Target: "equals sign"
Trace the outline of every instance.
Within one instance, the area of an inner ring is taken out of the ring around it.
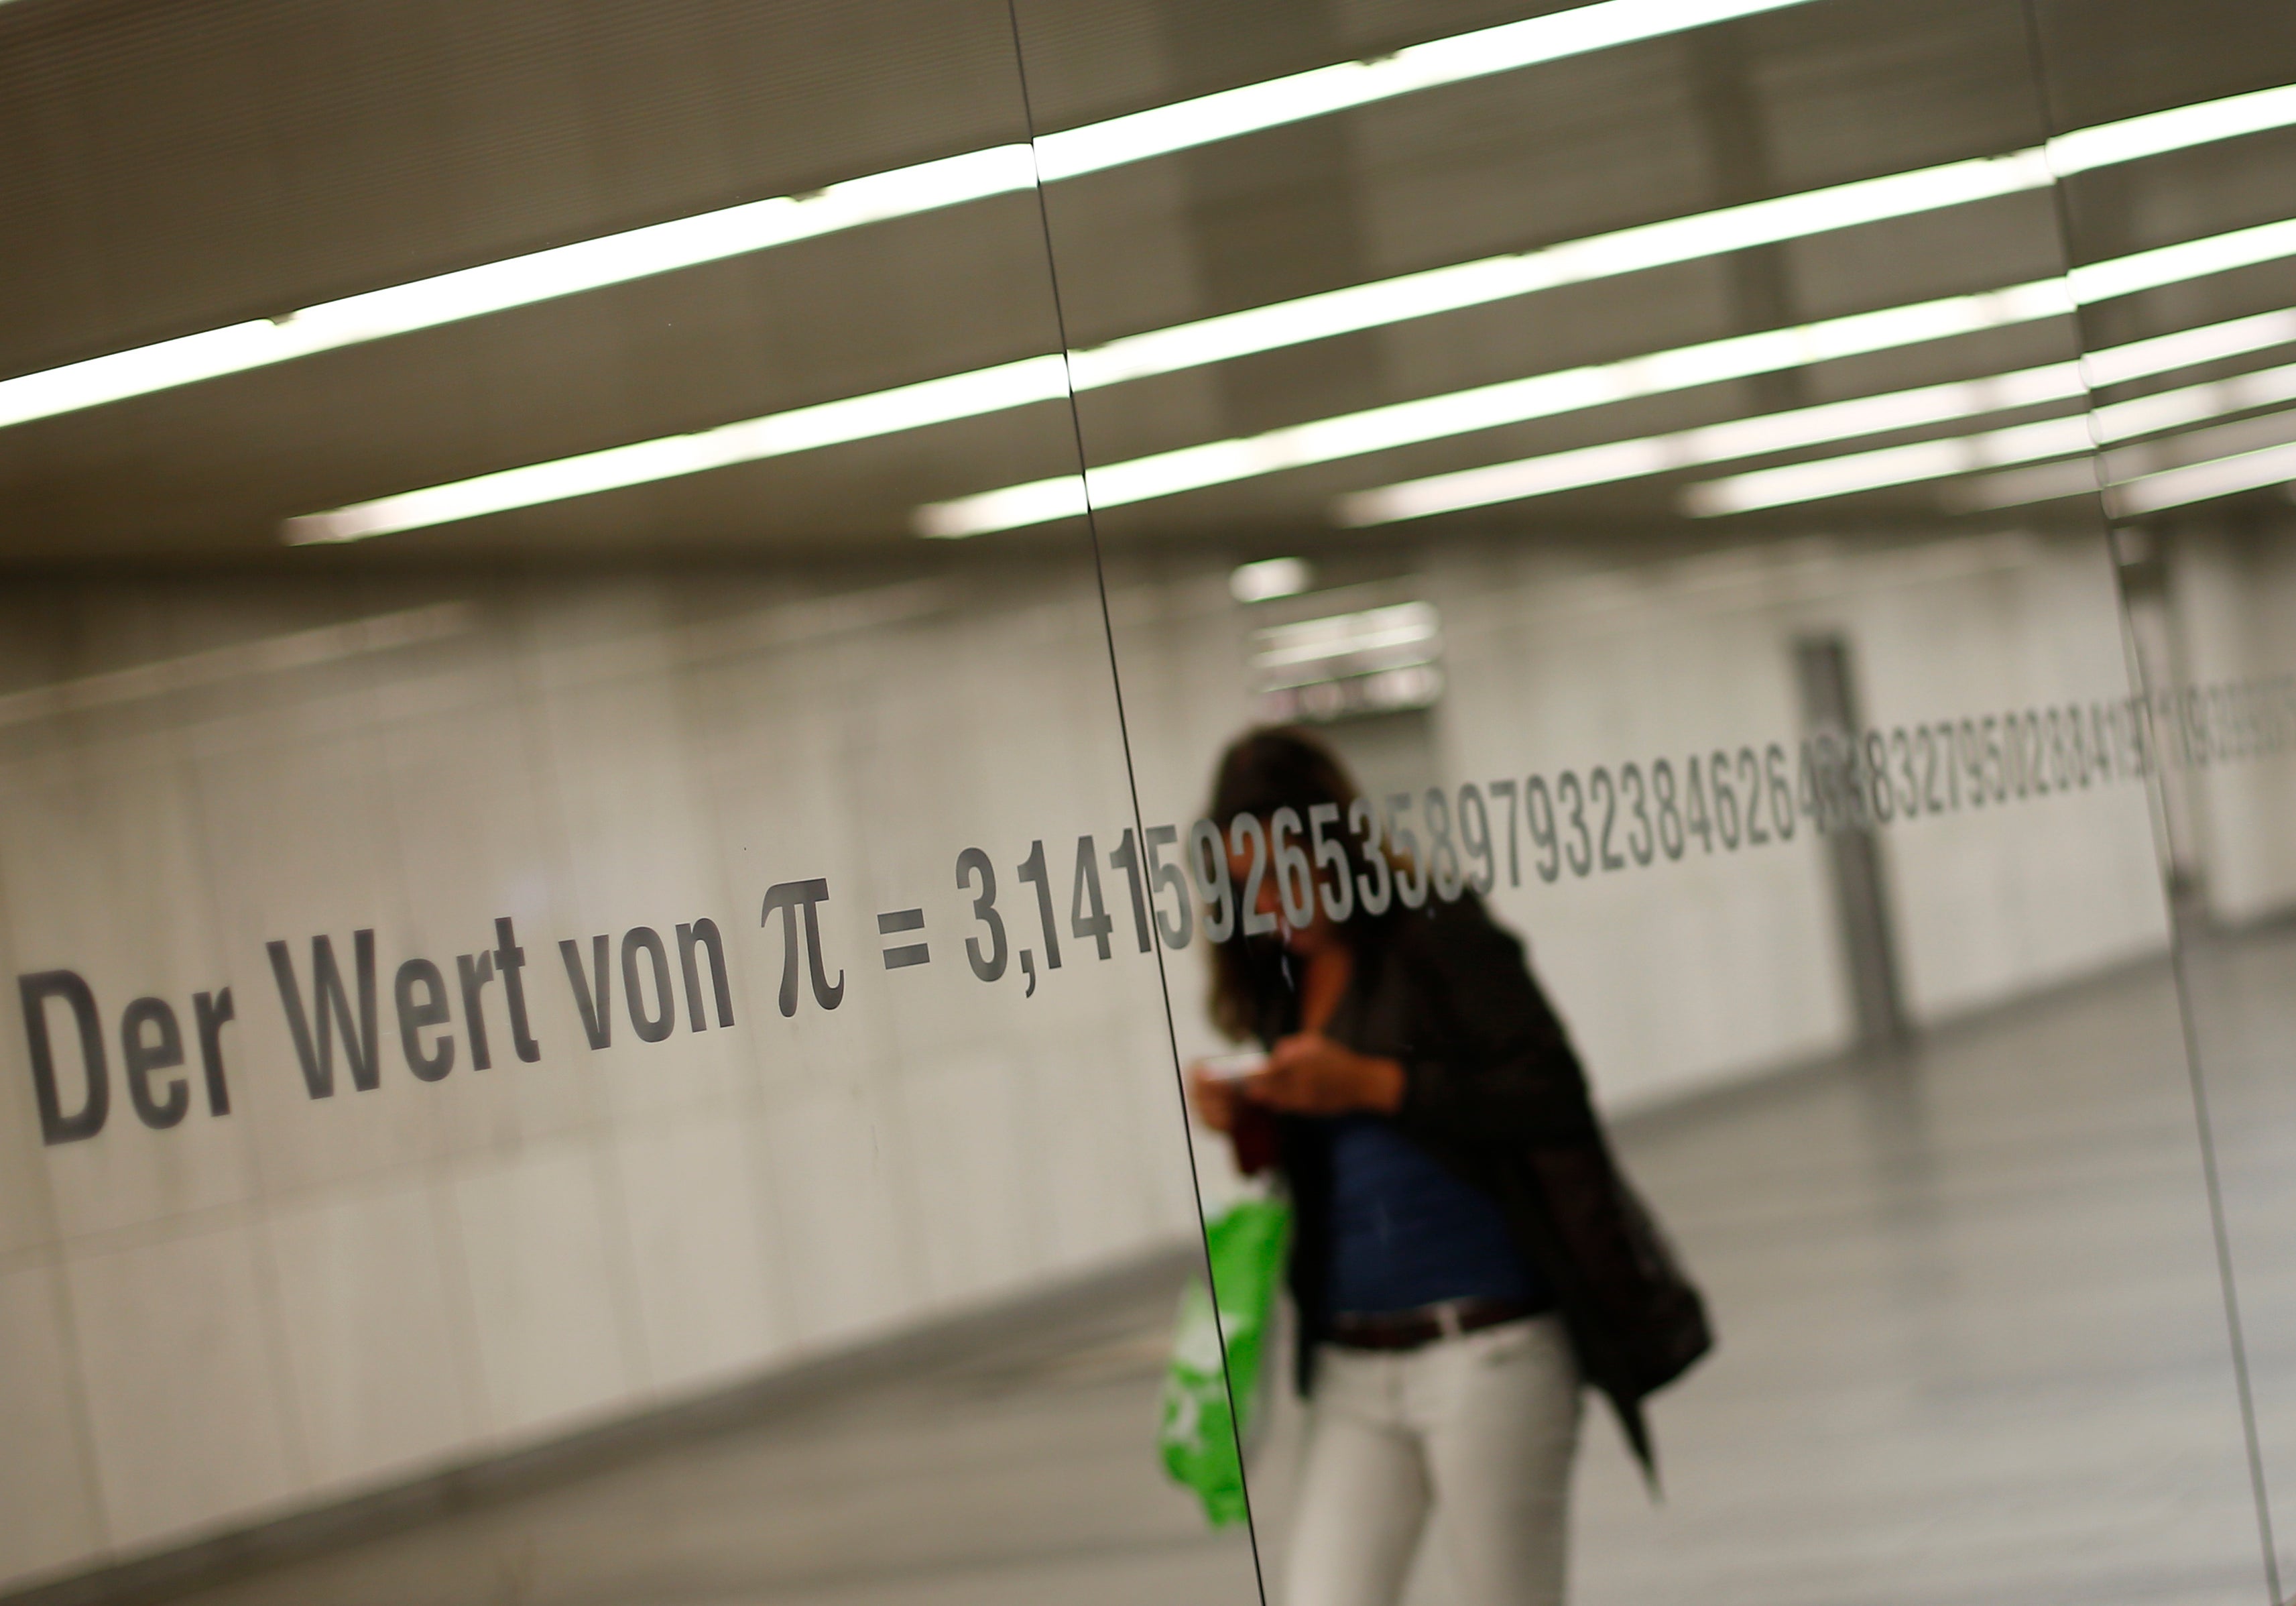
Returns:
[[[921,908],[881,913],[876,918],[881,935],[922,930],[925,915]],[[926,964],[929,960],[928,944],[921,942],[888,947],[883,951],[884,967],[889,970]]]

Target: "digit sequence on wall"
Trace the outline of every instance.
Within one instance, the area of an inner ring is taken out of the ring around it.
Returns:
[[[1119,873],[1137,952],[1274,932],[1279,917],[1259,907],[1272,877],[1283,922],[1299,927],[1321,913],[1335,923],[1495,890],[1523,886],[1525,869],[1544,885],[1792,842],[1798,835],[1864,831],[2147,779],[2165,770],[2198,770],[2296,752],[2296,674],[1859,729],[1820,729],[1796,742],[1737,745],[1357,799],[1343,818],[1336,803],[1237,818],[1224,830],[1210,819],[1122,832],[1105,864]],[[1119,940],[1093,836],[1077,839],[1064,933],[1044,841],[1036,840],[1014,873],[1031,887],[1045,970],[1063,965],[1062,935],[1109,959]],[[958,854],[955,878],[980,928],[965,942],[973,974],[989,983],[1005,975],[1009,943],[991,855],[975,845]],[[1033,993],[1035,949],[1020,952]]]
[[[1981,811],[2296,753],[2296,675],[1857,729],[1820,729],[1794,742],[1740,743],[1587,768],[1536,771],[1233,819],[1124,829],[1113,838],[1078,836],[1068,862],[1066,918],[1054,852],[1038,837],[1010,873],[1031,895],[1001,905],[997,861],[977,844],[955,855],[954,887],[970,904],[964,956],[982,984],[1016,976],[1024,998],[1087,950],[1098,961],[1302,926],[1425,910],[1465,895],[1600,876]],[[528,1005],[527,950],[506,914],[494,920],[494,946],[455,956],[461,1014],[436,961],[404,955],[392,982],[399,1044],[409,1075],[424,1084],[491,1067],[484,990],[496,987],[517,1061],[534,1066],[545,1057]],[[334,1098],[337,1042],[354,1092],[381,1086],[380,959],[373,927],[349,932],[348,975],[332,933],[312,934],[307,973],[284,939],[266,943],[287,1034],[312,1100]],[[17,978],[44,1144],[85,1141],[104,1130],[109,1108],[108,1040],[93,986],[78,971],[52,968]],[[815,873],[777,879],[765,888],[758,925],[779,947],[778,1013],[837,1012],[849,999],[831,879]],[[130,1104],[147,1128],[173,1129],[192,1109],[186,1039],[173,1004],[145,995],[127,1005],[117,1037]],[[737,952],[712,918],[700,914],[674,927],[689,1032],[734,1028]],[[655,927],[634,926],[621,935],[620,991],[631,1033],[643,1044],[668,1042],[677,1027],[669,948]],[[570,999],[591,1051],[609,1049],[615,1032],[608,933],[558,941]],[[232,1111],[222,1030],[239,1017],[227,984],[192,995],[208,1115]],[[922,900],[874,913],[883,974],[914,978],[934,962]]]

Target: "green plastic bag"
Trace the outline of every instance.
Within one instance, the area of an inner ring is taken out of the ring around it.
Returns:
[[[1166,1470],[1174,1481],[1196,1490],[1214,1527],[1224,1527],[1247,1518],[1239,1446],[1259,1383],[1264,1346],[1283,1272],[1292,1215],[1288,1205],[1270,1198],[1239,1202],[1207,1223],[1205,1235],[1218,1310],[1215,1326],[1214,1299],[1199,1282],[1191,1282],[1181,1297],[1174,1352],[1164,1388],[1160,1444]],[[1222,1372],[1222,1338],[1226,1347],[1226,1375]]]

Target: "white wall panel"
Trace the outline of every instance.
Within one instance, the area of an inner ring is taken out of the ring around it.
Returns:
[[[2296,618],[2296,555],[2283,538],[2196,530],[2182,533],[2169,548],[2170,605],[2177,622],[2177,679],[2190,685],[2222,684],[2296,675],[2296,658],[2287,647],[2288,622]],[[2284,750],[2269,757],[2207,762],[2182,777],[2194,802],[2206,896],[2211,913],[2229,925],[2257,923],[2296,908],[2296,852],[2287,823],[2296,810],[2296,752]],[[2241,740],[2237,725],[2216,735],[2219,742]]]
[[[104,1141],[47,1147],[29,1169],[45,1174],[59,1230],[67,1238],[166,1219],[250,1198],[256,1190],[245,1124],[208,1119],[193,996],[232,982],[218,961],[204,867],[181,765],[167,762],[167,742],[131,735],[120,746],[62,753],[25,768],[24,783],[0,808],[0,883],[19,947],[15,974],[69,967],[89,979],[104,1038],[111,1112]],[[184,1064],[148,1074],[152,1097],[165,1108],[179,1082],[187,1112],[174,1127],[155,1131],[138,1119],[127,1084],[120,1033],[122,1014],[134,999],[158,996],[173,1014]],[[46,1008],[63,1108],[78,1108],[84,1095],[84,1065],[73,1015],[61,1000]],[[223,1029],[227,1083],[235,1090],[245,1075],[237,1057],[244,1029],[235,1025]],[[20,1057],[25,1042],[19,1026],[3,1053]],[[250,1001],[243,982],[234,989],[242,1012]],[[29,1087],[19,1068],[13,1085]],[[20,1171],[12,1186],[29,1185]]]
[[[370,1485],[450,1456],[479,1439],[486,1424],[472,1363],[472,1296],[465,1287],[455,1224],[442,1216],[427,1169],[414,1169],[391,1182],[286,1204],[266,1223],[294,1412],[302,1428],[315,1484],[330,1488]]]
[[[636,1298],[653,1378],[664,1390],[688,1389],[749,1370],[787,1341],[763,1235],[758,1191],[763,1186],[749,1141],[750,1121],[723,1109],[671,1117],[620,1133],[616,1140],[621,1192],[628,1220]]]
[[[622,1225],[603,1155],[587,1141],[561,1140],[466,1165],[455,1181],[455,1203],[486,1391],[488,1425],[504,1437],[532,1437],[593,1418],[643,1393],[650,1379],[637,1340]]]
[[[310,1486],[273,1323],[278,1319],[255,1229],[238,1223],[130,1248],[76,1256],[67,1263],[74,1333],[111,1544],[130,1549],[182,1538],[282,1506]]]
[[[481,587],[460,633],[432,646],[234,682],[102,721],[16,730],[0,747],[0,945],[18,970],[69,964],[89,975],[112,1028],[127,997],[232,984],[231,1115],[151,1133],[116,1107],[100,1140],[40,1149],[20,1031],[0,1036],[0,1140],[33,1162],[0,1174],[0,1277],[69,1264],[77,1345],[56,1354],[87,1399],[102,1511],[52,1553],[93,1557],[455,1462],[1018,1289],[1192,1231],[1196,1209],[1168,1044],[1207,1050],[1202,953],[1137,953],[1123,876],[1105,861],[1132,819],[1099,618],[1081,573],[1055,565],[996,583],[874,582],[834,596],[636,578]],[[1799,737],[1794,638],[1834,630],[1850,641],[1867,718],[1879,725],[2118,693],[2125,671],[2097,544],[2004,539],[1954,543],[1803,542],[1725,558],[1440,542],[1422,551],[1417,584],[1443,608],[1451,689],[1433,717],[1435,782],[1485,781]],[[1530,869],[1495,891],[1614,1108],[1669,1097],[1828,1050],[1849,1038],[1824,851],[1805,827],[1792,842],[1546,885]],[[1911,1007],[1930,1021],[2101,967],[2161,938],[2141,788],[2124,786],[1892,827],[1882,837]],[[1247,614],[1211,557],[1111,572],[1111,600],[1140,803],[1149,824],[1185,824],[1203,806],[1213,757],[1248,719]],[[490,949],[500,915],[515,919],[538,1064],[517,1059],[498,981],[487,988],[492,1068],[419,1083],[400,1052],[390,982],[408,957],[439,964],[464,1038],[455,956]],[[308,1005],[311,936],[329,933],[348,975],[357,928],[376,931],[380,1086],[308,1097],[263,945],[286,941]],[[819,875],[832,885],[820,925],[846,1003],[781,1014],[782,933],[756,918],[766,885]],[[636,926],[660,934],[672,970],[676,1030],[639,1042],[624,999],[621,939]],[[735,1024],[692,1028],[675,927],[706,916],[721,929]],[[964,958],[977,925],[952,864],[972,844],[996,864],[1013,968],[985,986]],[[281,595],[212,606],[187,597],[178,633],[198,641],[325,622],[324,598]],[[589,1048],[556,945],[608,935],[611,1043]],[[1018,861],[1043,840],[1065,963],[1024,999],[1017,952],[1043,947]],[[1114,929],[1108,962],[1069,930],[1070,864],[1091,832]],[[875,912],[922,906],[931,966],[882,969]],[[1223,1145],[1196,1155],[1212,1196],[1230,1186]],[[223,1445],[223,1476],[188,1474],[209,1443]]]
[[[8,1452],[0,1457],[0,1588],[63,1566],[100,1549],[104,1534],[74,1356],[74,1337],[57,1270],[37,1264],[0,1274],[0,1434]]]

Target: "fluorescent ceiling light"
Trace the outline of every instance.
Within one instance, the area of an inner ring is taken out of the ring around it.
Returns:
[[[2227,458],[2290,443],[2292,421],[2296,421],[2296,412],[2283,410],[2115,448],[2103,454],[2106,484],[2118,485],[2221,458]]]
[[[2107,261],[2072,268],[2067,276],[2074,298],[2080,305],[2089,305],[2143,291],[2296,255],[2296,219],[2287,219],[2220,235],[2181,243]]]
[[[1592,4],[1418,45],[1374,60],[1345,62],[1149,110],[1037,139],[1039,161],[1047,181],[1103,169],[1449,84],[1458,83],[1804,3],[1800,0],[1604,0]]]
[[[1633,227],[1532,251],[1431,269],[1121,338],[1071,355],[1076,387],[1088,389],[1728,251],[2046,186],[2049,173],[2038,151],[1883,177]],[[275,322],[258,321],[0,383],[0,426],[67,411],[730,256],[851,225],[832,219],[906,215],[922,205],[885,210],[902,192],[881,179],[836,186],[808,202],[777,200],[572,246],[313,308]],[[987,161],[963,170],[943,162],[948,203],[1026,186]],[[959,375],[943,381],[953,418],[1000,408],[1002,366],[980,372],[980,400],[957,401]]]
[[[2121,441],[2177,424],[2296,399],[2296,365],[2286,365],[2226,380],[2190,386],[2098,408],[2092,415],[2095,436],[2103,442]],[[1945,501],[1958,511],[1988,510],[2096,492],[2100,481],[2096,464],[2087,460],[1979,476],[1947,490]],[[2167,465],[2152,455],[2163,443],[2144,448],[2126,448],[2106,454],[2103,477],[2107,482],[2140,477]]]
[[[1125,338],[1073,354],[1077,387],[1085,390],[1574,284],[2046,186],[2048,171],[2038,151],[1894,175],[1648,224],[1527,251],[1457,264],[1255,308]]]
[[[2296,442],[2159,472],[2111,488],[2107,498],[2115,516],[2133,516],[2227,495],[2296,482]]]
[[[1834,457],[1689,486],[1683,498],[1685,510],[1702,516],[1746,512],[2093,451],[2099,441],[2122,441],[2175,425],[2296,399],[2296,363],[2096,408],[2093,413],[1965,436]],[[2155,470],[2163,458],[2252,446],[2258,437],[2276,438],[2290,415],[2283,414],[2104,456],[2106,482],[2177,484],[2164,475],[2186,474],[2185,466]],[[2068,465],[2062,474],[2031,472],[1991,476],[1952,499],[1963,508],[1996,507],[2095,490],[2096,471],[2082,464],[2086,482]],[[2129,504],[2130,512],[2172,504]]]
[[[1362,526],[1422,517],[1865,435],[1882,433],[2084,394],[2079,365],[2069,361],[1981,379],[1950,383],[1755,416],[1657,436],[1614,441],[1406,482],[1340,498],[1333,506],[1336,523]]]
[[[2089,386],[2096,389],[2296,341],[2296,310],[2284,309],[2152,337],[2086,354],[2080,361]]]
[[[1297,557],[1278,557],[1242,564],[1233,571],[1230,580],[1230,593],[1237,602],[1248,605],[1300,594],[1312,583],[1313,568],[1306,560]]]
[[[1063,358],[1047,355],[717,427],[499,472],[290,520],[282,533],[292,544],[357,539],[515,509],[1064,398],[1068,394],[1276,343],[1267,333],[1289,304],[1119,341]],[[1976,296],[1953,298],[1724,340],[1406,403],[1093,470],[1095,506],[1111,506],[1357,454],[1683,388],[2019,323],[2066,312],[2074,305],[2062,281],[2046,280]],[[2296,314],[2276,312],[2144,341],[2087,358],[2093,386],[2296,339]],[[926,507],[915,515],[921,533],[965,537],[1083,514],[1082,482],[1073,474]],[[2226,256],[2258,259],[2255,229],[2229,236],[2236,250],[2209,240],[2092,266],[2115,283],[2149,288],[2212,272]],[[2296,255],[2296,231],[2272,225],[2274,249]],[[1272,317],[1241,346],[1238,325],[1260,312]]]
[[[1127,479],[1155,496],[1158,482],[1211,472],[1202,485],[1375,449],[1379,431],[1404,432],[1385,443],[1432,438],[1607,402],[2059,314],[2070,309],[2056,280],[2003,291],[1854,316],[1799,329],[1767,332],[1439,397],[1288,430],[1252,441],[1215,443],[1094,474],[1096,494],[1103,474],[1118,474],[1111,497],[1124,496]],[[560,500],[1064,397],[1062,358],[1047,356],[722,426],[504,471],[289,520],[282,533],[290,544],[354,540]],[[931,535],[968,535],[1049,521],[1085,512],[1081,483],[1072,474],[967,498],[947,516],[920,510],[919,528]],[[1349,446],[1353,438],[1374,439],[1374,445]]]
[[[349,541],[601,492],[1065,397],[1067,392],[1063,358],[1046,356],[726,425],[696,433],[658,439],[496,473],[288,520],[282,537],[290,544]]]
[[[2296,341],[2296,311],[2278,311],[2155,337],[2092,353],[2083,359],[1982,378],[1864,397],[1648,437],[1608,442],[1408,481],[1341,497],[1332,506],[1336,523],[1358,526],[1428,516],[1628,479],[2081,396],[2092,386],[2155,375]],[[2296,395],[2296,365],[2105,406],[2094,411],[2103,440],[2124,440],[2207,417],[2271,404]],[[2095,488],[2093,475],[2070,490],[2057,489],[2062,477],[2031,480],[2038,499]]]
[[[2050,280],[1978,295],[1956,297],[1713,342],[1408,401],[1232,440],[1184,449],[922,507],[914,515],[919,533],[943,538],[967,537],[1084,513],[1088,479],[1091,507],[1110,507],[1273,473],[1629,399],[2058,315],[2070,310],[2061,281]]]
[[[2093,263],[2067,276],[1980,295],[1917,304],[1490,385],[1160,454],[920,507],[913,517],[919,533],[939,538],[969,537],[1081,514],[1090,507],[1108,507],[1602,404],[2025,321],[2103,300],[2211,275],[2225,269],[2296,255],[2296,219]],[[1991,465],[1976,447],[1965,466],[1936,471],[1963,474]]]
[[[1415,273],[1128,336],[1068,355],[1066,386],[1082,391],[1554,288],[2038,187],[2049,180],[2041,152],[2027,152],[1889,176],[1633,227],[1532,251]],[[492,514],[1059,399],[1064,394],[1058,358],[1030,358],[730,424],[508,470],[291,520],[283,533],[291,544],[362,539]],[[2072,294],[2083,303],[2296,252],[2296,224],[2287,222],[2164,248],[2073,270]],[[2296,120],[2296,92],[2270,91],[2065,136],[2087,166],[2131,159],[2197,140]],[[1081,488],[1054,480],[974,498],[983,529],[1010,528],[1082,513]],[[90,368],[87,364],[0,383],[0,424],[21,420],[9,411],[11,388]],[[226,330],[210,338],[223,373],[275,359],[241,360]],[[96,364],[165,352],[160,346]],[[316,317],[302,338],[331,326]],[[2238,105],[2235,117],[2197,114]],[[337,317],[332,327],[348,330],[358,319]]]
[[[1799,4],[1806,0],[1604,0],[1600,4],[1438,40],[1370,62],[1337,64],[1042,136],[1030,145],[1005,145],[851,179],[805,195],[775,197],[551,249],[1,381],[0,427],[258,368],[320,352],[665,273],[1136,161],[1404,95]],[[1608,273],[1942,206],[2046,184],[2049,174],[2080,171],[2296,123],[2296,87],[2262,91],[2070,133],[2034,150],[1836,187],[1839,221],[1792,222],[1813,196],[1790,197],[1602,236],[1622,265],[1604,267],[1595,240],[1495,261],[1529,273]],[[1324,306],[1324,317],[1361,314],[1357,302]],[[1418,291],[1466,292],[1473,276]],[[1401,310],[1372,322],[1425,314]],[[1702,231],[1714,243],[1690,249]]]
[[[2024,425],[1847,455],[1746,474],[1691,486],[1684,492],[1683,507],[1698,517],[1727,515],[1831,498],[2087,451],[2093,446],[2086,416],[2077,415]]]
[[[1008,144],[858,177],[806,194],[769,198],[464,269],[0,382],[0,427],[260,367],[328,350],[681,269],[885,220],[918,214],[1129,163],[1405,95],[1804,3],[1808,0],[1604,0],[1600,4],[1432,41],[1377,59],[1321,68],[1041,136],[1031,144]]]
[[[2296,364],[2289,364],[2224,379],[2185,387],[2094,408],[2099,440],[2107,442],[2124,441],[2202,420],[2296,399]]]
[[[1251,667],[1259,671],[1283,671],[1337,659],[1391,652],[1439,640],[1439,616],[1432,603],[1413,601],[1270,627],[1255,631]],[[1425,662],[1425,657],[1414,655],[1411,662]]]
[[[2058,136],[2046,144],[2052,169],[2060,176],[2069,176],[2103,167],[2296,124],[2296,86],[2284,86],[2148,114]]]
[[[1028,148],[1010,145],[850,180],[806,196],[773,198],[506,259],[312,306],[274,319],[258,319],[0,382],[0,427],[71,411],[682,268],[879,221],[1030,187],[1035,178]]]

